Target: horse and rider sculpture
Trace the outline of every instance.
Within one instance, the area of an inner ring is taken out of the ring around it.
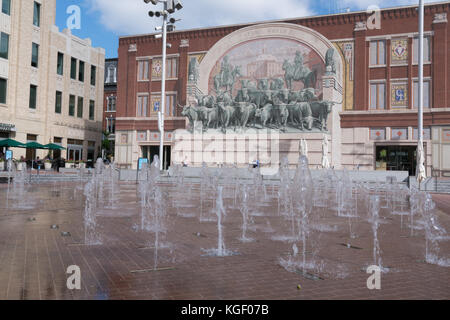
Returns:
[[[220,72],[213,78],[216,95],[197,95],[195,106],[190,105],[183,108],[182,115],[188,118],[192,130],[195,123],[201,123],[204,132],[210,128],[220,129],[225,133],[227,129],[242,130],[249,128],[266,128],[277,129],[283,132],[289,127],[295,128],[299,130],[308,130],[328,131],[327,124],[327,119],[335,102],[321,100],[316,94],[317,70],[312,71],[307,67],[303,65],[303,55],[297,51],[293,64],[285,60],[282,67],[285,73],[284,78],[264,79],[258,79],[256,83],[247,79],[241,79],[241,87],[233,98],[232,94],[234,85],[241,75],[240,67],[233,67],[228,61],[227,55],[223,59]],[[303,89],[295,92],[292,88],[292,81],[303,81]]]

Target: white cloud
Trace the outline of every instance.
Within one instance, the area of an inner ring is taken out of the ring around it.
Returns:
[[[178,29],[198,28],[202,27],[241,23],[273,19],[282,19],[312,15],[309,5],[311,0],[278,0],[274,1],[262,0],[181,0],[184,8],[172,16],[183,19],[176,24]],[[148,33],[154,32],[154,27],[162,22],[158,19],[148,17],[147,12],[158,8],[162,8],[162,3],[156,7],[151,4],[146,4],[141,0],[86,0],[92,10],[99,13],[100,17],[100,21],[105,27],[114,32],[121,35]]]
[[[376,5],[382,8],[386,8],[399,6],[412,5],[418,5],[419,0],[340,0],[342,7],[348,7],[361,10],[364,10],[371,5]],[[438,0],[424,0],[424,3],[443,2]]]
[[[328,13],[330,8],[341,9],[349,7],[352,11],[357,10],[366,10],[369,5],[376,5],[381,8],[417,4],[419,0],[272,0],[182,0],[184,8],[172,16],[183,19],[176,23],[178,30],[223,25],[279,19],[283,19],[308,16],[320,13]],[[160,19],[148,17],[147,12],[151,10],[161,10],[162,4],[155,6],[151,4],[145,4],[143,0],[84,0],[90,10],[99,15],[100,23],[108,29],[118,35],[127,35],[149,33],[155,32],[155,26],[162,24]],[[425,3],[434,2],[444,2],[437,0],[424,0]]]

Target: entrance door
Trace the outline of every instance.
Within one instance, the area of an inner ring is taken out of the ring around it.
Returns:
[[[164,146],[164,170],[167,170],[170,165],[171,161],[171,146]]]
[[[159,158],[159,146],[150,146],[149,149],[150,154],[150,158],[149,159],[150,163],[153,163],[154,157],[156,155],[158,155]]]
[[[376,146],[376,170],[401,171],[408,171],[410,176],[414,176],[416,169],[416,146]]]
[[[152,163],[155,155],[158,155],[159,159],[159,146],[143,146],[142,149],[142,157],[145,158],[149,159],[149,162]],[[171,157],[171,146],[164,146],[164,170],[167,170],[170,165]]]

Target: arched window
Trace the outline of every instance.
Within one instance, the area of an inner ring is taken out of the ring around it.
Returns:
[[[114,65],[110,65],[109,64],[108,69],[107,83],[115,83],[117,82],[116,75],[116,67]]]

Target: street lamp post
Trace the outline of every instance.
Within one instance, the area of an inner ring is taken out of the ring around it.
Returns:
[[[423,0],[419,0],[419,49],[418,62],[419,66],[418,73],[419,80],[418,97],[418,139],[419,143],[423,144],[423,48],[424,16],[424,7]]]
[[[178,0],[144,0],[145,4],[150,2],[154,5],[157,5],[158,2],[162,2],[164,6],[163,11],[155,11],[157,12],[149,11],[148,13],[150,17],[154,16],[158,17],[163,16],[162,33],[162,64],[161,91],[161,105],[158,111],[158,127],[160,134],[160,146],[159,150],[160,166],[160,170],[164,170],[164,129],[165,107],[165,103],[166,99],[165,94],[166,66],[167,33],[167,27],[169,14],[173,13],[177,10],[181,10],[182,6],[181,2]],[[176,20],[171,18],[170,20],[173,24]]]
[[[423,52],[424,14],[424,5],[423,0],[419,0],[418,14],[419,18],[418,24],[419,30],[419,35],[418,40],[419,44],[418,53],[418,95],[418,136],[417,134],[418,142],[416,156],[417,157],[416,170],[416,177],[419,183],[419,189],[420,187],[420,182],[426,178],[426,171],[424,166],[425,158],[425,154],[423,146]]]
[[[164,129],[165,107],[165,91],[166,69],[166,60],[167,38],[167,1],[164,1],[164,7],[163,22],[162,31],[163,35],[162,40],[163,43],[162,48],[162,79],[161,88],[162,86],[161,93],[161,107],[158,113],[158,126],[160,133],[160,149],[159,153],[160,157],[160,170],[164,170],[164,159],[165,161],[164,152]]]

